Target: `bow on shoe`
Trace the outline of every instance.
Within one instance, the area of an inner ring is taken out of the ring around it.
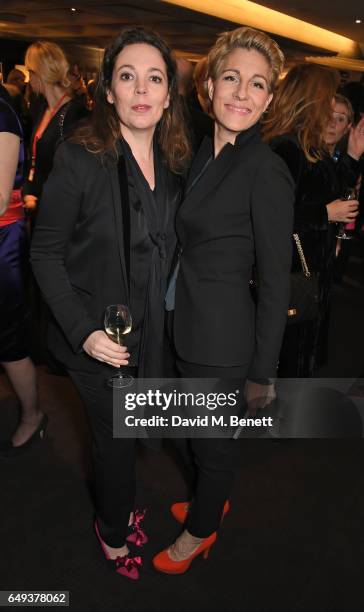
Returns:
[[[142,560],[140,556],[136,557],[122,556],[123,557],[118,556],[115,560],[115,563],[117,568],[121,567],[125,567],[125,569],[129,572],[133,570],[135,568],[139,569],[142,565]]]
[[[134,512],[134,520],[131,526],[132,533],[127,537],[127,541],[134,543],[136,546],[140,547],[148,541],[148,537],[147,536],[141,527],[141,523],[144,519],[146,513],[146,509],[142,510],[136,509]]]
[[[135,509],[134,516],[134,522],[136,525],[140,525],[141,521],[143,521],[147,510],[145,509],[141,510],[137,509]]]

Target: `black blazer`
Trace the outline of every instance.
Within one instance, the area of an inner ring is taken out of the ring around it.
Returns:
[[[48,333],[48,344],[55,357],[70,369],[94,371],[107,366],[88,356],[82,349],[83,342],[95,329],[104,329],[103,320],[106,305],[129,302],[127,276],[124,247],[121,193],[128,191],[120,188],[117,164],[113,161],[102,164],[98,156],[87,151],[83,146],[64,142],[58,148],[55,156],[53,169],[45,185],[31,247],[31,258],[34,274],[54,318],[50,323]],[[167,186],[168,196],[165,200],[165,235],[167,256],[164,267],[167,276],[175,246],[174,217],[180,194],[179,181],[168,172]],[[124,165],[121,180],[126,182],[127,178]],[[145,257],[151,257],[151,251]],[[151,249],[156,248],[151,242]]]
[[[289,277],[292,253],[291,244],[294,192],[293,181],[284,162],[261,142],[258,125],[238,135],[234,146],[227,144],[201,174],[202,169],[213,155],[213,143],[211,139],[205,139],[191,169],[185,199],[177,215],[177,232],[182,251],[176,289],[174,333],[177,354],[186,361],[213,366],[234,366],[250,364],[249,377],[262,378],[275,376],[282,337],[286,321],[289,298]],[[259,281],[259,301],[256,309],[249,288],[254,263],[256,265]]]

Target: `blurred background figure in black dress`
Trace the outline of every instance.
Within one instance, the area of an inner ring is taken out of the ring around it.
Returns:
[[[29,356],[28,337],[29,312],[27,303],[26,276],[28,265],[28,243],[21,190],[23,179],[24,149],[22,129],[20,122],[14,111],[2,96],[0,91],[0,215],[0,297],[0,362],[10,381],[20,404],[20,416],[18,425],[10,440],[2,444],[0,451],[2,455],[12,456],[27,448],[39,436],[43,434],[47,419],[38,406],[37,380],[35,367]]]

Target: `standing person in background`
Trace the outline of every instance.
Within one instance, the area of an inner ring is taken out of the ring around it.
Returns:
[[[68,76],[69,66],[63,50],[56,43],[45,41],[40,41],[32,44],[27,50],[25,57],[25,64],[29,72],[30,84],[39,104],[30,141],[30,165],[23,188],[24,204],[30,223],[30,230],[32,233],[44,185],[53,166],[53,161],[57,146],[72,130],[79,120],[87,116],[88,112],[80,98],[73,96]],[[34,282],[30,285],[32,322],[34,353],[37,360],[41,363],[46,363],[52,372],[59,373],[58,365],[51,358],[45,346],[44,338],[46,334],[47,318],[47,309],[42,301],[37,287]]]
[[[55,163],[44,190],[31,248],[33,271],[53,315],[48,336],[48,346],[55,356],[67,369],[84,403],[93,433],[93,460],[95,476],[96,515],[95,530],[105,556],[114,571],[132,579],[139,578],[139,558],[129,554],[129,543],[144,544],[147,538],[140,528],[140,514],[134,510],[135,496],[135,439],[113,437],[113,393],[107,382],[115,367],[125,366],[134,377],[162,377],[163,373],[164,300],[167,280],[175,247],[174,217],[180,198],[180,177],[189,159],[189,150],[176,83],[176,66],[169,49],[158,35],[140,28],[124,29],[106,50],[101,69],[92,119],[76,132],[73,138],[61,144],[56,154]],[[134,322],[125,346],[120,346],[105,333],[104,320],[106,307],[113,304],[128,304]]]
[[[298,233],[309,270],[319,276],[319,312],[316,319],[287,324],[279,360],[279,377],[311,377],[327,359],[327,344],[329,305],[335,257],[337,228],[336,223],[354,221],[357,215],[358,201],[345,201],[341,199],[346,189],[355,186],[360,172],[359,161],[364,141],[361,125],[351,130],[348,145],[348,154],[344,153],[337,164],[330,158],[325,141],[325,135],[333,110],[333,102],[337,86],[336,74],[327,69],[311,63],[293,66],[281,82],[263,124],[262,135],[276,153],[287,163],[296,184],[294,232]],[[293,251],[292,272],[301,271],[301,263],[296,246]]]
[[[12,105],[21,123],[24,137],[24,143],[27,150],[32,128],[31,116],[29,110],[26,99],[26,91],[25,74],[20,70],[15,68],[9,71],[5,86],[12,98]]]
[[[267,405],[272,390],[268,380],[276,375],[278,357],[287,314],[289,294],[289,273],[291,262],[291,236],[293,216],[293,182],[287,167],[260,138],[259,121],[268,107],[283,67],[284,57],[278,45],[264,33],[250,28],[239,28],[220,36],[208,56],[208,93],[214,119],[214,139],[205,138],[195,159],[189,176],[185,198],[177,214],[176,227],[180,245],[179,268],[175,290],[174,337],[178,369],[182,378],[220,379],[218,383],[246,393],[248,406],[255,395],[261,399],[260,407]],[[189,469],[195,476],[193,500],[174,504],[171,510],[176,519],[184,525],[184,530],[177,540],[153,559],[154,567],[159,571],[172,574],[184,573],[198,554],[206,555],[213,544],[233,485],[238,446],[235,440],[225,437],[216,439],[192,438],[186,442],[191,457]],[[254,263],[257,267],[259,282],[258,302],[256,309],[249,286]]]
[[[8,73],[8,75],[6,81],[6,85],[10,85],[15,86],[18,90],[19,93],[23,95],[25,92],[25,75],[21,70],[14,68]]]
[[[23,72],[15,68],[10,71],[6,80],[5,87],[9,93],[12,99],[12,104],[16,113],[21,120],[26,110],[25,107],[24,95],[25,91],[25,76]]]
[[[334,163],[338,163],[346,152],[348,144],[348,134],[354,120],[354,114],[353,109],[349,100],[340,94],[335,94],[333,104],[333,110],[331,117],[324,134],[324,141],[328,151]],[[338,284],[342,284],[342,279],[352,247],[352,240],[338,239],[336,251],[337,255],[334,266],[334,281]]]
[[[341,88],[340,92],[349,99],[354,111],[354,123],[359,122],[364,116],[364,82],[362,78],[361,82],[350,82]],[[364,285],[364,179],[363,181],[364,173],[364,157],[362,156],[360,161],[362,178],[359,189],[359,204],[360,204],[358,220],[357,221],[357,229],[359,230],[360,252],[362,263],[362,282]]]
[[[335,94],[333,101],[331,117],[324,132],[324,141],[329,152],[334,161],[339,161],[341,154],[346,152],[347,146],[347,139],[345,139],[354,121],[354,112],[351,104],[349,100],[340,94]]]
[[[0,451],[1,456],[13,456],[26,449],[38,438],[42,436],[46,426],[47,418],[38,407],[37,379],[35,367],[29,356],[27,337],[28,311],[24,278],[28,263],[28,244],[21,193],[23,178],[24,148],[21,125],[14,111],[0,95],[0,216],[0,269],[0,363],[4,369],[12,385],[20,403],[21,412],[18,425],[10,440],[1,446]]]
[[[72,97],[68,75],[69,67],[66,57],[62,49],[56,43],[45,41],[40,41],[32,44],[27,50],[25,58],[25,65],[29,72],[30,84],[34,93],[43,96],[45,101],[41,106],[35,124],[30,144],[31,152],[31,166],[24,187],[24,202],[26,209],[35,211],[42,194],[43,186],[52,168],[55,151],[58,144],[71,130],[79,120],[87,116],[87,111],[81,100]]]
[[[72,92],[74,96],[78,96],[82,101],[82,103],[85,107],[87,103],[87,90],[84,78],[83,77],[81,69],[77,62],[72,62],[68,73],[68,77],[70,81],[71,87]]]

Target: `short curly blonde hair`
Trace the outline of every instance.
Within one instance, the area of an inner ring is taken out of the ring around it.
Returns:
[[[255,50],[262,54],[268,61],[270,68],[270,76],[268,85],[271,93],[275,89],[279,78],[283,70],[285,60],[284,55],[277,43],[266,34],[258,30],[247,27],[240,27],[240,28],[220,34],[215,44],[209,52],[207,60],[207,77],[215,81],[221,72],[224,61],[231,52],[237,48],[251,50]]]
[[[57,85],[65,89],[70,86],[70,82],[68,78],[69,64],[61,47],[55,43],[48,41],[37,41],[29,46],[26,52],[25,59],[25,64],[27,69],[33,72],[44,82],[51,85]]]

